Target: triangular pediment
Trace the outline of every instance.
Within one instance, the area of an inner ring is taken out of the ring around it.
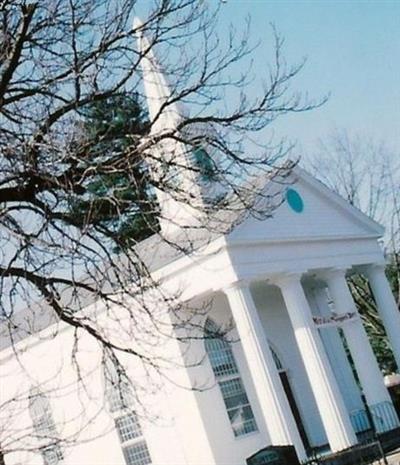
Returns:
[[[272,217],[261,221],[250,217],[243,221],[228,237],[228,242],[241,242],[264,241],[279,242],[291,240],[305,240],[359,238],[380,238],[384,232],[384,228],[347,202],[341,197],[329,189],[325,185],[303,170],[297,167],[293,171],[293,183],[286,188],[291,190],[292,196],[291,202],[287,199],[273,212]]]

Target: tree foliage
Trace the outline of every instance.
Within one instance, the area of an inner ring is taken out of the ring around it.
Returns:
[[[122,247],[131,245],[148,237],[158,230],[157,214],[158,208],[155,196],[150,187],[150,175],[148,167],[142,158],[138,157],[133,163],[131,173],[121,173],[99,174],[90,178],[85,187],[85,194],[71,197],[68,214],[82,227],[88,222],[99,225],[103,228],[110,229],[116,236]],[[138,103],[138,95],[116,94],[111,97],[91,103],[82,109],[82,120],[77,124],[76,133],[70,145],[84,146],[84,152],[83,156],[87,157],[94,163],[99,160],[110,160],[114,157],[129,157],[129,153],[134,147],[131,136],[144,136],[148,131],[148,121],[142,106]],[[75,147],[70,147],[73,152]]]
[[[31,2],[2,0],[0,9],[3,41],[0,76],[1,216],[1,241],[8,251],[3,257],[1,266],[3,291],[1,304],[6,315],[12,313],[17,295],[28,303],[43,296],[60,319],[79,328],[89,330],[101,341],[100,331],[74,318],[75,310],[80,307],[78,289],[106,299],[114,291],[123,289],[132,294],[132,279],[137,276],[139,295],[143,279],[152,281],[133,246],[141,237],[126,244],[121,238],[120,231],[133,227],[131,223],[113,224],[114,212],[132,215],[137,208],[143,215],[135,219],[146,223],[147,233],[158,233],[151,197],[155,189],[182,203],[202,211],[204,228],[209,227],[208,216],[215,213],[182,181],[205,169],[183,163],[174,148],[177,144],[190,155],[205,141],[212,152],[213,176],[223,187],[226,197],[235,196],[239,201],[224,205],[226,209],[248,209],[250,214],[269,214],[274,204],[266,201],[258,212],[253,202],[256,186],[244,183],[249,175],[276,173],[280,181],[290,170],[289,166],[279,168],[279,159],[287,150],[283,142],[248,144],[250,136],[267,127],[277,118],[288,113],[306,111],[314,106],[288,88],[303,65],[288,67],[282,56],[283,40],[275,33],[274,62],[270,64],[268,78],[255,96],[246,95],[248,72],[236,74],[230,71],[238,61],[247,59],[252,50],[246,34],[237,38],[232,31],[222,44],[216,36],[216,12],[207,10],[206,4],[192,0],[164,0],[153,4],[144,23],[132,28],[137,1],[73,1]],[[171,85],[171,92],[152,121],[146,122],[136,103],[132,101],[133,120],[124,119],[124,99],[143,96],[141,63],[154,48]],[[191,102],[190,115],[182,114],[172,126],[160,127],[160,122],[175,104]],[[69,308],[58,298],[68,286],[76,290],[74,304]],[[147,38],[148,49],[138,50],[136,39],[138,31]],[[123,249],[126,260],[115,263],[112,253],[117,248]],[[103,263],[112,263],[112,278],[100,268]],[[123,127],[129,132],[123,137],[114,137]],[[148,195],[142,196],[142,183],[148,183]],[[214,221],[214,229],[227,227]],[[84,275],[94,279],[85,281],[77,278]],[[224,96],[229,92],[232,96],[227,104]],[[154,171],[149,177],[146,166]],[[126,190],[137,183],[138,189]]]
[[[288,149],[284,141],[256,137],[283,115],[307,111],[322,102],[308,102],[290,88],[304,63],[288,66],[283,57],[283,39],[273,30],[270,62],[266,64],[262,83],[252,79],[251,62],[252,46],[246,25],[242,34],[229,30],[222,41],[217,37],[218,8],[197,0],[157,0],[145,3],[145,22],[131,26],[141,3],[134,0],[54,0],[48,1],[0,0],[0,246],[3,251],[0,262],[0,307],[5,335],[11,346],[28,335],[35,337],[44,324],[59,323],[52,332],[54,339],[64,326],[72,328],[71,363],[75,370],[77,384],[85,382],[79,363],[79,347],[83,335],[96,343],[104,358],[111,358],[121,370],[121,354],[133,357],[152,370],[171,362],[161,353],[155,355],[153,349],[172,336],[159,312],[180,314],[179,296],[167,294],[152,275],[137,246],[152,233],[158,241],[181,253],[189,253],[194,247],[183,225],[174,236],[166,236],[159,225],[165,218],[155,199],[155,192],[197,211],[201,220],[196,228],[204,232],[223,233],[233,226],[231,222],[219,221],[216,212],[241,213],[264,217],[271,214],[280,201],[280,190],[292,166],[281,162]],[[143,64],[154,51],[171,88],[154,117],[148,119],[143,110]],[[0,440],[3,451],[32,448],[29,432],[13,430],[11,436],[6,426],[12,425],[7,412],[24,412],[14,401],[5,405]],[[218,201],[204,203],[196,186],[200,175],[220,186]],[[248,181],[256,175],[279,181],[275,195],[255,204],[256,195],[263,196],[263,184]],[[101,301],[103,312],[85,311],[93,301]],[[190,317],[178,323],[186,328],[184,340],[190,339]],[[176,106],[188,108],[166,126]],[[146,38],[146,47],[138,50],[136,38],[140,34]],[[188,163],[194,153],[204,159],[200,164]],[[114,306],[123,309],[124,319],[115,317]]]
[[[386,273],[400,310],[400,296],[399,292],[400,274],[400,205],[398,199],[398,195],[400,184],[400,166],[395,155],[387,144],[342,130],[337,130],[325,141],[321,142],[319,150],[310,161],[312,168],[316,175],[332,189],[341,195],[351,204],[369,216],[385,226],[386,232],[383,245],[388,263]],[[396,366],[384,328],[376,307],[368,281],[362,274],[355,274],[350,279],[350,283],[352,294],[363,320],[373,348],[381,368],[386,373],[396,372]]]

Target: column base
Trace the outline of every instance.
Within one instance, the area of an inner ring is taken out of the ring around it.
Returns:
[[[381,402],[381,403],[370,406],[369,407],[372,419],[374,423],[375,429],[378,434],[393,430],[399,427],[399,423],[398,419],[397,414],[393,405],[391,402]]]
[[[371,430],[371,427],[367,412],[364,408],[359,410],[353,411],[350,414],[350,419],[354,430],[356,434],[363,433],[363,432]]]

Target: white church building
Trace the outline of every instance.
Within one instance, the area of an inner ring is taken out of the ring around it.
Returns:
[[[5,465],[245,465],[250,457],[269,446],[293,446],[300,462],[308,460],[312,451],[336,453],[357,446],[366,431],[400,436],[400,422],[349,289],[346,278],[356,272],[367,277],[397,363],[400,369],[400,314],[384,272],[385,260],[379,242],[384,229],[300,168],[295,168],[283,202],[270,218],[263,221],[248,217],[228,234],[214,236],[190,256],[175,254],[155,236],[146,239],[138,248],[157,279],[161,277],[167,289],[180,291],[182,300],[199,306],[208,301],[210,308],[202,324],[207,337],[192,342],[187,355],[177,341],[171,341],[167,354],[183,363],[171,375],[173,382],[148,387],[142,394],[155,413],[151,420],[137,413],[141,408],[128,401],[123,403],[95,367],[101,367],[90,341],[80,341],[79,361],[91,380],[91,392],[80,393],[74,388],[77,378],[70,356],[74,330],[67,327],[59,329],[57,337],[52,338],[52,324],[38,333],[13,342],[3,330],[0,357],[2,382],[0,404],[11,403],[22,391],[31,393],[23,411],[14,412],[17,420],[0,415],[0,448],[4,430],[17,431],[23,444],[23,431],[32,427],[54,438],[68,436],[70,426],[85,402],[93,414],[74,446],[49,445],[5,454]],[[150,114],[156,110],[156,96],[161,100],[167,95],[167,87],[152,58],[148,57],[143,70],[151,77],[146,85]],[[214,334],[231,322],[233,327],[225,339]],[[189,366],[187,362],[191,355],[202,358],[202,363]],[[189,213],[177,210],[173,214],[185,221]],[[53,383],[62,390],[62,394],[51,396]],[[132,376],[138,376],[132,361]],[[44,392],[35,386],[50,386]]]

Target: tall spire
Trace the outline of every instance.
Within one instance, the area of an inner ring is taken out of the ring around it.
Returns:
[[[182,227],[198,226],[202,208],[202,193],[196,173],[192,166],[192,161],[187,148],[181,143],[171,138],[161,142],[159,146],[154,148],[158,153],[159,162],[157,167],[153,159],[150,168],[155,177],[162,165],[170,163],[178,167],[176,175],[180,191],[187,198],[182,201],[175,199],[171,192],[165,192],[158,189],[156,191],[161,210],[160,224],[164,234],[173,232]],[[181,113],[176,102],[168,103],[172,95],[166,79],[153,53],[153,45],[143,33],[143,23],[136,17],[132,27],[137,31],[138,45],[138,50],[141,56],[140,63],[142,71],[143,85],[151,123],[151,132],[155,135],[174,131],[181,120]],[[188,204],[197,205],[196,209]]]
[[[155,132],[162,130],[170,130],[176,128],[181,118],[181,114],[176,103],[169,104],[163,107],[171,96],[171,91],[166,79],[154,55],[153,49],[153,45],[143,33],[143,22],[139,19],[135,17],[133,28],[137,30],[138,44],[138,50],[142,57],[140,63],[142,71],[144,89],[151,121],[155,123],[151,129]]]

